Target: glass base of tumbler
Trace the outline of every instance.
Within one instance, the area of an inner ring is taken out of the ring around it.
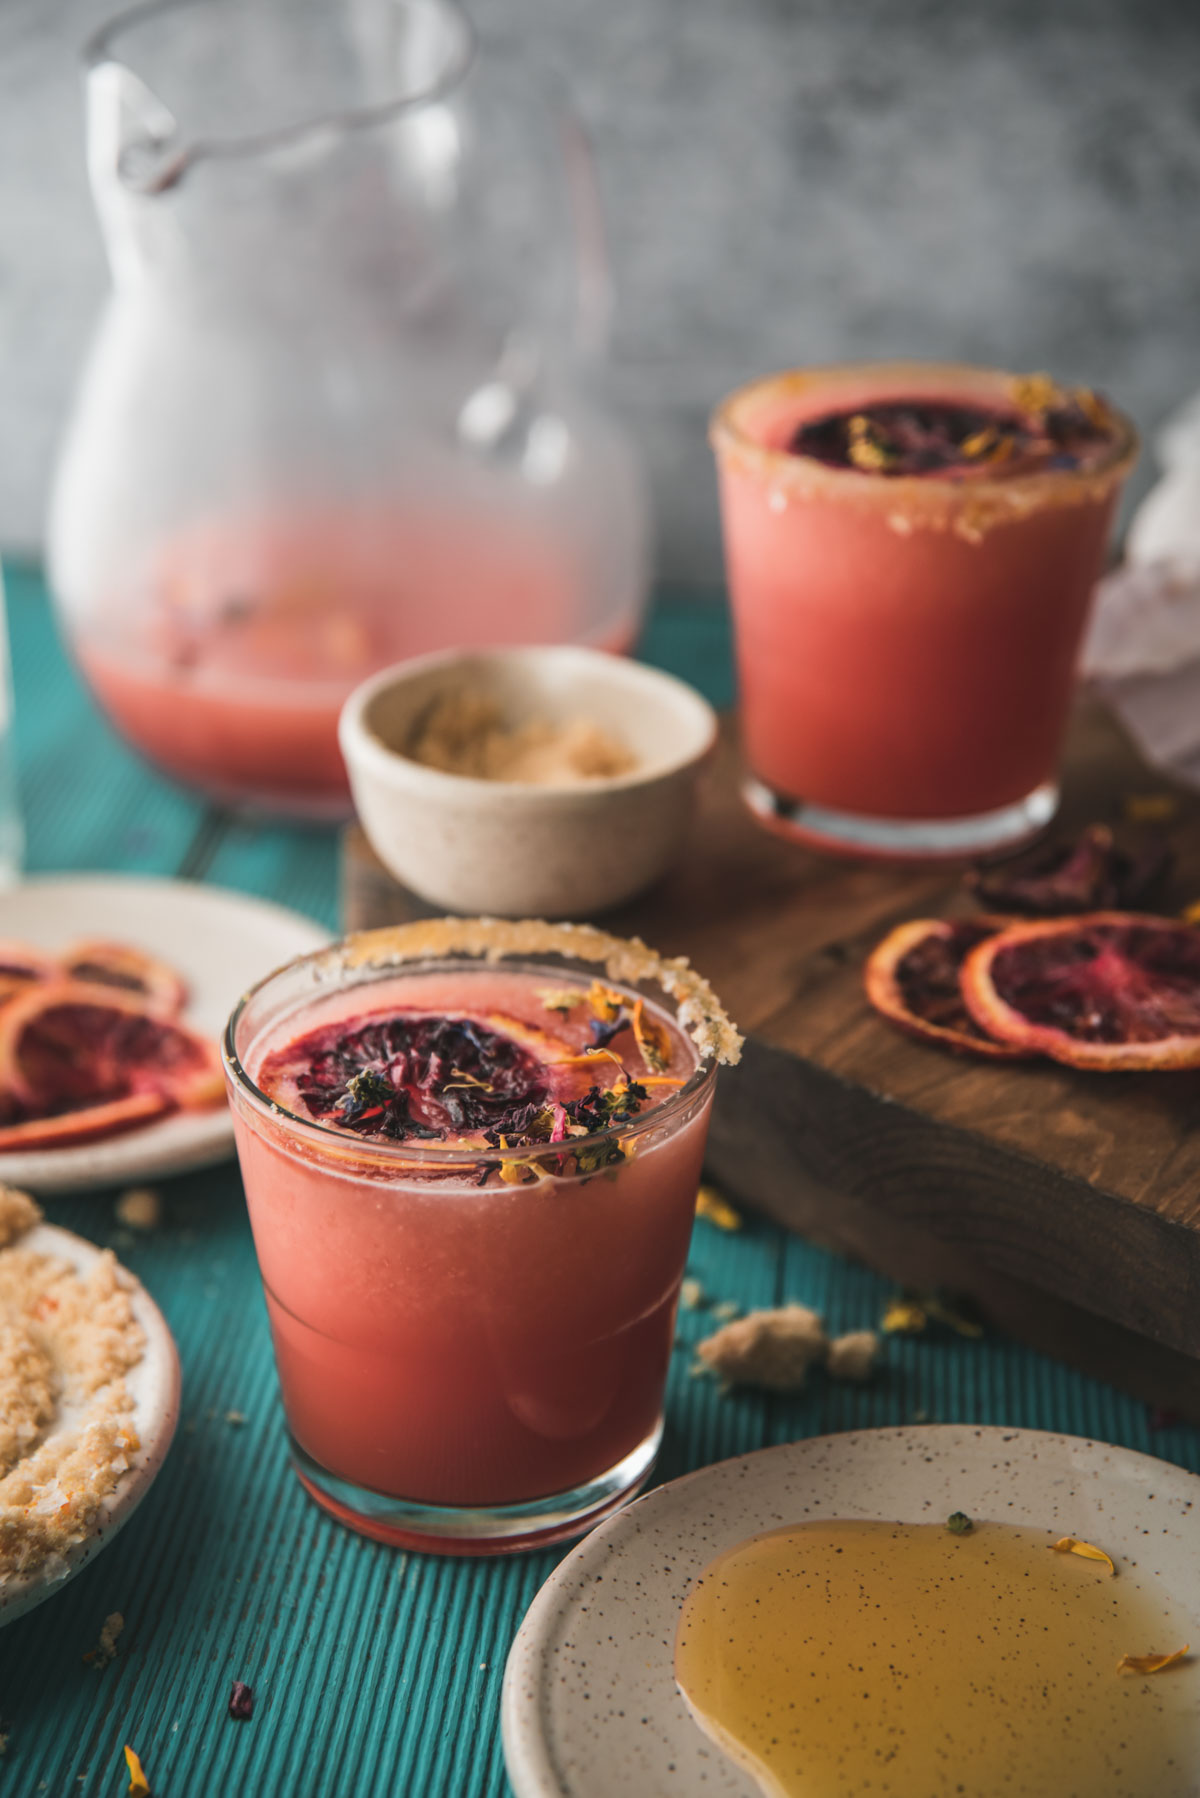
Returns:
[[[580,1536],[634,1498],[652,1471],[662,1434],[662,1423],[618,1464],[583,1485],[563,1493],[515,1504],[480,1507],[439,1506],[407,1501],[351,1484],[319,1466],[289,1434],[293,1465],[305,1489],[320,1506],[345,1525],[373,1539],[398,1548],[448,1555],[483,1556],[529,1551]]]
[[[752,776],[745,777],[742,789],[743,799],[758,821],[772,832],[811,848],[854,857],[888,859],[951,859],[1018,847],[1036,836],[1050,821],[1058,807],[1059,789],[1054,782],[1046,782],[1018,802],[996,810],[963,818],[907,819],[857,815],[794,800],[778,794]]]

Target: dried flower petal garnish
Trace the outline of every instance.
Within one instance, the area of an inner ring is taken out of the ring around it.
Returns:
[[[700,1185],[696,1200],[696,1216],[704,1218],[719,1228],[731,1232],[740,1230],[744,1224],[741,1214],[723,1198],[716,1188],[710,1185]]]
[[[1160,1672],[1166,1668],[1179,1662],[1190,1653],[1190,1645],[1185,1645],[1181,1648],[1167,1654],[1123,1655],[1117,1666],[1117,1673],[1128,1672],[1140,1675],[1148,1675]]]
[[[966,437],[959,446],[960,452],[964,457],[972,460],[987,456],[994,449],[999,439],[999,434],[993,422]]]
[[[587,1001],[595,1017],[603,1023],[612,1023],[618,1019],[625,1005],[624,995],[608,987],[598,981],[594,981],[587,995]]]
[[[955,1535],[962,1535],[970,1532],[974,1529],[973,1519],[967,1514],[961,1511],[955,1511],[948,1516],[946,1526],[949,1532]]]
[[[253,1708],[253,1688],[241,1681],[234,1681],[228,1705],[228,1714],[233,1720],[244,1721],[251,1721]]]
[[[671,1058],[671,1041],[665,1026],[657,1019],[647,1014],[643,1000],[639,998],[635,1003],[632,1016],[633,1030],[643,1061],[652,1074],[662,1074],[669,1065]]]
[[[1109,431],[1112,427],[1113,421],[1111,412],[1103,399],[1092,390],[1085,387],[1078,387],[1072,390],[1072,398],[1076,406],[1097,430]]]
[[[1016,377],[1011,384],[1010,390],[1013,401],[1022,412],[1036,416],[1061,407],[1068,402],[1069,395],[1050,376],[1042,371],[1028,375]]]
[[[1105,1551],[1090,1543],[1066,1536],[1049,1545],[1053,1551],[1061,1553],[1070,1553],[1086,1559],[1098,1562],[1107,1566],[1110,1576],[1116,1576],[1116,1567],[1112,1559]]]
[[[883,440],[868,418],[862,414],[856,414],[849,420],[847,453],[852,465],[861,470],[872,472],[886,470],[898,460],[895,452]]]
[[[565,1016],[587,1001],[587,993],[581,988],[541,988],[536,990],[536,994],[545,1010]]]
[[[138,1755],[130,1745],[124,1745],[124,1751],[129,1777],[128,1793],[131,1798],[152,1798],[151,1790]]]

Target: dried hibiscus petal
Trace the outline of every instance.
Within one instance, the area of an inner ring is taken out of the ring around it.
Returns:
[[[977,869],[966,875],[966,885],[984,905],[1001,912],[1050,916],[1139,907],[1159,884],[1170,862],[1170,849],[1161,838],[1148,837],[1131,850],[1120,848],[1107,824],[1092,824],[1074,844],[1044,845],[1032,854],[1010,862]]]
[[[252,1718],[254,1691],[247,1683],[234,1680],[228,1706],[228,1713],[231,1718],[241,1721],[248,1721]]]

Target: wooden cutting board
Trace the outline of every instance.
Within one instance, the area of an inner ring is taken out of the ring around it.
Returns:
[[[688,854],[657,890],[604,919],[617,932],[639,934],[663,952],[686,955],[706,974],[749,1039],[742,1065],[721,1075],[710,1143],[712,1176],[738,1201],[862,1257],[906,1286],[966,1293],[996,1324],[1167,1406],[1200,1418],[1200,1074],[1088,1075],[1049,1064],[980,1065],[910,1040],[875,1015],[863,999],[861,971],[868,950],[896,921],[971,909],[960,888],[961,865],[892,867],[823,858],[776,839],[756,826],[738,800],[735,731],[729,724],[707,786]],[[1200,896],[1200,799],[1145,768],[1105,708],[1089,700],[1075,714],[1068,746],[1059,834],[1068,835],[1094,819],[1123,824],[1130,798],[1170,794],[1176,810],[1166,825],[1177,853],[1167,900],[1180,906]],[[350,929],[427,914],[428,908],[395,884],[354,829],[345,843],[344,917]]]

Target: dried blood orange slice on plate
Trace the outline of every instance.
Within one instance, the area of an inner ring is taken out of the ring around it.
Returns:
[[[1016,924],[986,938],[968,952],[959,975],[965,1004],[978,1026],[1017,1051],[1038,1052],[1075,1067],[1114,1071],[1200,1067],[1200,930],[1183,923],[1138,914],[1103,912],[1072,918]]]
[[[157,1093],[142,1092],[53,1115],[35,1117],[0,1126],[0,1155],[35,1150],[66,1147],[93,1141],[142,1126],[168,1113],[172,1108],[169,1100]]]
[[[164,961],[130,945],[105,940],[89,939],[74,944],[62,957],[60,972],[72,979],[110,986],[137,996],[147,1004],[174,1014],[182,1010],[188,998],[187,986],[181,976]],[[0,977],[3,971],[0,957]]]
[[[201,1107],[217,1103],[224,1092],[216,1047],[167,1015],[148,1010],[144,1002],[118,990],[76,981],[62,980],[38,985],[0,1009],[0,1087],[28,1112],[56,1114],[139,1094],[159,1095],[170,1106]]]
[[[60,975],[62,969],[52,956],[26,943],[2,939],[0,943],[0,1005],[37,982],[53,979]]]
[[[1003,919],[981,916],[957,920],[917,919],[898,926],[874,949],[865,966],[865,982],[868,1000],[883,1015],[912,1035],[958,1051],[996,1059],[1013,1059],[1029,1053],[1028,1049],[993,1040],[966,1008],[959,985],[959,970],[966,955],[1006,926]]]

